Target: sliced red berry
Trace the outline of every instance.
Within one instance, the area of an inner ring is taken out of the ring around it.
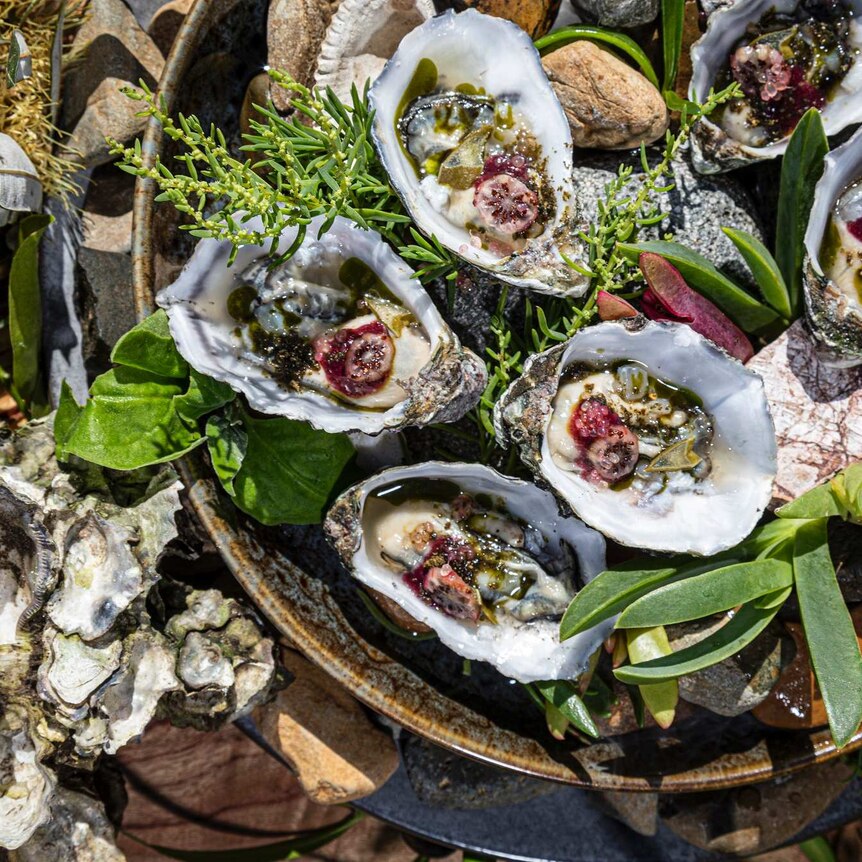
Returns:
[[[619,424],[611,427],[605,436],[596,439],[586,448],[586,456],[590,465],[603,480],[610,482],[615,482],[627,477],[633,472],[638,462],[639,452],[638,437],[624,425]]]
[[[358,397],[370,394],[382,388],[391,373],[395,352],[395,346],[385,326],[379,321],[374,321],[352,329],[345,328],[319,337],[314,342],[315,358],[323,370],[330,385],[338,391],[351,397]]]
[[[474,194],[473,203],[485,223],[499,232],[510,236],[527,230],[538,218],[538,198],[535,192],[519,179],[508,174],[502,173],[477,183]]]
[[[453,618],[475,622],[479,619],[481,608],[476,592],[456,573],[448,563],[441,566],[428,569],[422,587],[422,592],[429,603],[444,614]]]
[[[606,436],[611,426],[620,424],[620,417],[608,407],[604,401],[596,398],[587,398],[580,402],[573,411],[569,423],[569,432],[576,440],[587,441]]]
[[[475,185],[502,174],[506,174],[519,180],[526,181],[528,176],[528,161],[524,156],[516,154],[514,155],[492,155],[485,162],[481,174],[474,183]]]
[[[846,224],[849,232],[854,238],[860,242],[862,242],[862,217]]]

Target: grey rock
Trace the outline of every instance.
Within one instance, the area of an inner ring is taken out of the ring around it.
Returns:
[[[673,162],[672,171],[676,187],[669,192],[659,196],[660,208],[669,214],[663,222],[642,231],[640,241],[662,239],[666,233],[672,233],[675,240],[693,249],[711,261],[716,267],[738,283],[751,286],[754,282],[750,270],[731,242],[721,230],[724,225],[747,231],[763,240],[763,232],[754,201],[739,181],[723,175],[707,177],[697,174],[685,158]],[[580,206],[583,220],[589,223],[597,218],[599,200],[604,199],[606,184],[616,175],[620,164],[630,164],[635,168],[630,185],[633,191],[642,184],[638,154],[612,155],[582,151],[576,155],[574,174],[575,196]],[[658,161],[658,154],[651,150],[649,156],[651,165]]]
[[[735,5],[740,0],[700,0],[700,6],[704,14],[708,17],[718,11],[729,8]]]
[[[576,10],[586,20],[606,27],[619,28],[634,28],[654,21],[658,15],[659,7],[659,0],[573,0],[573,4]]]
[[[753,709],[765,699],[776,682],[782,670],[792,660],[795,650],[792,640],[787,636],[780,624],[773,622],[760,637],[731,658],[693,674],[681,677],[679,681],[680,698],[724,716],[736,716]],[[671,648],[678,650],[699,642],[717,630],[723,622],[723,616],[666,627]]]
[[[418,798],[424,803],[445,808],[482,809],[518,803],[554,792],[555,784],[486,765],[474,763],[418,737],[404,735],[401,748],[402,758],[410,782]]]

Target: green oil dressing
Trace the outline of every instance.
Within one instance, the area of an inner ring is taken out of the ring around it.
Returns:
[[[245,284],[233,290],[228,296],[226,305],[228,313],[233,320],[239,323],[246,323],[251,321],[254,317],[253,305],[258,296],[257,290],[251,285]]]
[[[841,246],[840,234],[834,219],[830,218],[820,250],[820,260],[823,271],[827,273],[835,265]]]
[[[395,129],[400,141],[401,138],[398,128],[401,119],[408,106],[417,99],[430,94],[436,89],[438,82],[438,70],[433,61],[427,58],[421,58],[410,81],[405,89],[397,108],[395,116]]]
[[[615,373],[624,365],[636,365],[643,369],[649,382],[650,390],[655,392],[656,398],[665,398],[676,408],[685,409],[695,407],[703,409],[703,401],[694,391],[653,375],[645,364],[636,360],[620,360],[609,369]]]

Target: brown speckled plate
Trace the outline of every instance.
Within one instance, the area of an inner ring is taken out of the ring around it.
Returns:
[[[435,641],[410,642],[381,630],[359,601],[352,581],[323,542],[320,528],[262,528],[237,512],[211,479],[202,455],[187,459],[180,465],[197,514],[235,576],[260,609],[287,638],[370,707],[420,735],[465,755],[544,778],[600,789],[688,791],[750,783],[837,756],[827,732],[790,732],[768,729],[749,715],[727,720],[700,710],[691,711],[668,732],[645,730],[585,745],[556,743],[547,732],[542,717],[521,689],[487,667],[474,663],[471,675],[463,675],[461,660]],[[198,0],[186,19],[167,62],[159,88],[171,110],[197,114],[207,126],[212,121],[237,135],[239,107],[248,81],[265,63],[265,0]],[[171,281],[188,256],[193,241],[177,228],[179,218],[171,206],[154,204],[152,183],[139,180],[135,191],[134,291],[139,316],[152,312],[154,293]],[[171,150],[155,122],[147,129],[144,156],[170,158]],[[850,747],[862,745],[861,733]]]

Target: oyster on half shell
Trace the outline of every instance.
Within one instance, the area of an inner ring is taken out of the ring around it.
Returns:
[[[751,531],[770,499],[778,449],[761,378],[684,324],[634,320],[600,324],[579,332],[570,341],[528,359],[522,376],[512,384],[495,407],[495,425],[502,440],[507,438],[520,447],[522,459],[587,523],[621,544],[652,550],[710,555],[737,544]]]
[[[850,366],[862,363],[862,131],[857,131],[846,143],[827,155],[823,174],[817,185],[804,241],[806,255],[803,272],[806,307],[809,325],[824,361],[829,365]]]
[[[232,245],[227,241],[202,239],[177,280],[159,293],[157,300],[167,311],[178,350],[194,369],[229,385],[246,396],[251,406],[261,412],[302,420],[328,432],[357,431],[372,435],[388,429],[457,419],[474,405],[485,385],[485,369],[481,360],[459,343],[412,272],[379,235],[338,216],[326,234],[316,239],[324,218],[312,219],[299,249],[285,262],[276,264],[271,250],[260,246],[242,246],[231,268],[227,265]],[[295,228],[283,232],[274,255],[284,254],[297,237]],[[258,219],[247,223],[261,227]]]
[[[586,290],[586,279],[563,260],[584,258],[575,227],[575,201],[572,192],[572,144],[569,123],[544,72],[538,54],[527,34],[509,21],[468,10],[459,14],[450,11],[430,20],[406,35],[368,94],[375,113],[372,135],[388,176],[417,225],[463,259],[509,283],[547,293],[579,296]]]
[[[862,23],[857,17],[862,11],[862,0],[841,0],[835,3],[810,3],[797,0],[741,0],[711,14],[706,33],[691,49],[693,73],[689,94],[692,101],[705,102],[711,88],[717,89],[737,79],[746,95],[696,123],[692,136],[692,162],[700,173],[713,173],[732,169],[784,154],[791,132],[807,107],[818,107],[828,136],[862,120],[862,63],[858,62],[862,43]]]
[[[605,567],[605,539],[573,517],[560,517],[556,500],[546,491],[475,464],[429,462],[419,465],[388,469],[345,492],[330,509],[324,528],[348,569],[364,585],[394,601],[413,618],[435,630],[444,644],[465,658],[490,662],[502,673],[523,682],[550,679],[574,679],[585,670],[590,656],[610,633],[611,620],[560,643],[559,620],[577,590]]]

